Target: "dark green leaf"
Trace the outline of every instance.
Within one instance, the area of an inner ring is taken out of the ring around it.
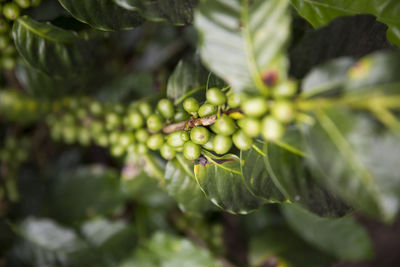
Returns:
[[[241,170],[240,160],[236,155],[228,154],[222,157],[207,157],[208,162],[206,165],[198,164],[194,168],[197,181],[208,198],[217,206],[231,213],[247,214],[249,212],[258,208],[263,202],[262,200],[257,198],[247,190]]]
[[[325,110],[317,110],[316,115],[318,122],[313,127],[304,128],[308,153],[307,160],[318,180],[326,184],[347,201],[364,212],[386,221],[392,221],[397,215],[400,205],[400,181],[398,177],[398,167],[400,160],[400,139],[391,133],[382,129],[379,125],[364,114],[354,113],[342,107]]]
[[[327,24],[334,19],[340,16],[345,16],[359,14],[371,14],[377,17],[377,20],[387,24],[389,28],[387,34],[390,41],[400,47],[400,2],[396,0],[382,0],[378,1],[372,0],[359,1],[337,0],[326,0],[322,1],[316,0],[291,0],[292,3],[301,15],[304,17],[315,27],[321,26]]]
[[[244,179],[244,182],[248,190],[252,192],[257,197],[264,199],[269,202],[280,202],[285,199],[283,195],[275,185],[268,172],[264,162],[265,155],[263,151],[263,143],[257,140],[254,145],[258,148],[257,149],[253,148],[249,150],[245,151],[241,151],[240,158],[242,163],[241,167]]]
[[[84,41],[74,32],[61,29],[50,24],[37,22],[26,16],[16,19],[13,28],[12,33],[15,45],[21,56],[33,67],[49,75],[62,76],[69,76],[77,73],[88,67],[91,61],[90,53]]]
[[[179,206],[181,210],[185,212],[194,214],[199,215],[203,213],[211,208],[209,200],[205,196],[200,187],[197,183],[193,171],[193,164],[182,157],[178,155],[176,159],[169,161],[166,167],[165,174],[166,188],[169,194],[177,201]]]
[[[283,204],[282,209],[283,213],[289,225],[296,233],[307,241],[325,252],[342,260],[358,261],[372,257],[373,251],[371,241],[366,230],[359,225],[352,217],[345,217],[337,219],[329,218],[321,218],[307,211],[296,205],[290,204]]]
[[[156,21],[162,21],[166,20],[174,24],[179,25],[190,24],[193,20],[193,16],[194,8],[199,0],[115,0],[113,1],[122,7],[133,11],[137,11],[144,17],[149,20]]]
[[[199,47],[202,59],[210,69],[232,86],[233,90],[268,93],[268,86],[264,81],[271,75],[279,74],[279,78],[285,78],[287,71],[287,60],[284,55],[285,45],[289,36],[290,18],[288,14],[288,0],[272,0],[268,1],[262,0],[249,1],[231,0],[206,0],[201,3],[195,17],[195,25],[199,31],[200,43]]]
[[[321,215],[328,216],[341,216],[349,210],[336,196],[324,188],[317,182],[319,178],[310,173],[305,163],[306,155],[302,152],[303,146],[303,141],[300,134],[297,130],[289,130],[284,137],[281,145],[270,143],[266,143],[264,147],[264,152],[266,156],[264,159],[269,175],[275,184],[283,194],[288,201],[295,203],[299,203],[314,212]]]
[[[87,0],[83,1],[79,0],[59,0],[62,6],[78,20],[88,24],[96,29],[108,31],[113,30],[124,30],[136,27],[143,23],[143,19],[138,12],[133,12],[120,7],[113,2],[113,0]]]

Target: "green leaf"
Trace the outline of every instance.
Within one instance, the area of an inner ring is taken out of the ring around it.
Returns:
[[[266,156],[264,159],[269,175],[275,184],[283,194],[288,201],[301,204],[310,210],[318,214],[326,216],[341,216],[348,211],[347,206],[335,195],[326,189],[318,183],[319,177],[310,172],[305,163],[307,155],[302,152],[304,146],[302,138],[298,130],[288,130],[280,144],[266,143],[264,146],[264,152]]]
[[[127,10],[115,4],[113,0],[87,0],[83,1],[79,0],[59,0],[60,4],[75,18],[80,21],[88,24],[94,28],[105,31],[120,30],[125,30],[134,28],[142,24],[144,20],[138,13]]]
[[[351,217],[345,217],[337,219],[329,218],[322,218],[311,213],[296,205],[288,204],[284,204],[282,208],[283,213],[290,227],[300,236],[305,240],[325,252],[342,260],[357,261],[364,260],[372,257],[373,250],[371,241],[366,230]]]
[[[245,185],[243,176],[241,171],[240,160],[236,155],[228,154],[226,156],[220,157],[213,156],[213,158],[207,156],[208,163],[204,165],[200,164],[195,165],[195,173],[196,179],[202,189],[206,195],[214,204],[228,212],[236,214],[246,214],[258,208],[263,202],[262,200],[255,197],[248,191]]]
[[[140,267],[144,266],[148,267],[163,266],[186,266],[201,267],[205,266],[214,267],[220,267],[223,265],[213,258],[213,257],[209,251],[195,245],[187,239],[181,238],[162,232],[156,232],[145,247],[137,251],[133,257],[125,261],[120,267]]]
[[[316,110],[316,117],[319,122],[310,127],[304,127],[304,131],[308,153],[307,162],[319,180],[327,185],[347,201],[364,212],[385,221],[393,221],[397,214],[400,207],[400,181],[398,177],[398,164],[400,160],[400,140],[390,132],[383,130],[381,126],[364,114],[354,113],[343,107],[339,107],[326,110]]]
[[[168,21],[176,25],[180,25],[189,24],[193,21],[193,12],[198,0],[114,0],[115,3],[122,7],[133,11],[137,11],[144,17],[148,20],[157,21]]]
[[[280,202],[285,199],[283,195],[275,185],[268,172],[264,162],[265,155],[263,151],[263,143],[260,141],[256,141],[254,145],[256,147],[246,151],[241,151],[240,156],[241,163],[241,168],[243,175],[245,184],[248,190],[252,192],[256,196],[265,200],[272,203],[276,202]]]
[[[302,81],[302,96],[308,98],[308,97],[321,96],[325,95],[328,93],[332,93],[332,90],[337,89],[341,87],[346,83],[348,70],[354,65],[354,60],[348,57],[344,57],[330,61],[314,68]]]
[[[91,61],[90,53],[86,43],[74,32],[61,29],[50,24],[37,22],[26,16],[17,19],[13,25],[12,33],[15,45],[20,55],[33,67],[51,76],[69,76],[82,71],[90,65]]]
[[[55,180],[53,191],[51,204],[53,216],[58,220],[65,223],[76,223],[93,216],[97,215],[108,214],[120,206],[123,202],[124,197],[120,189],[120,184],[117,173],[112,170],[107,170],[100,166],[93,166],[86,168],[79,168],[74,171],[67,171]]]
[[[289,0],[257,0],[253,1],[229,0],[206,0],[201,3],[195,16],[195,24],[200,36],[199,48],[202,59],[209,68],[228,83],[236,91],[245,91],[268,94],[268,82],[264,82],[268,77],[277,75],[283,79],[287,76],[287,59],[285,55],[285,45],[289,37],[290,27],[290,17],[288,13]]]
[[[169,161],[166,167],[165,174],[166,188],[168,192],[178,203],[180,209],[184,212],[191,214],[200,215],[206,211],[210,209],[211,204],[202,191],[200,187],[197,183],[193,171],[193,164],[189,161],[178,155],[176,159]]]
[[[314,27],[318,27],[327,24],[334,19],[341,16],[346,16],[360,14],[371,14],[377,17],[377,20],[388,25],[389,28],[387,34],[389,40],[398,46],[400,46],[400,19],[399,15],[400,11],[400,2],[396,0],[382,0],[378,1],[374,0],[357,1],[339,0],[326,0],[322,1],[316,0],[291,0],[291,2],[297,10],[299,14],[308,20]]]

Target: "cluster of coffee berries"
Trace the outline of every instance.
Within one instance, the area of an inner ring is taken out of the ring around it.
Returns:
[[[26,9],[33,6],[38,6],[41,2],[41,0],[16,0],[10,1],[4,0],[0,0],[0,68],[8,69],[13,69],[16,63],[16,51],[12,41],[11,34],[11,30],[13,21],[19,17],[21,13],[21,9]]]
[[[17,171],[20,165],[28,159],[29,154],[30,140],[26,137],[21,138],[17,138],[13,136],[7,136],[4,141],[0,149],[0,162],[7,165],[9,171]]]
[[[15,90],[0,90],[0,117],[8,120],[14,122],[21,124],[25,124],[38,121],[46,114],[50,111],[50,102],[44,100],[40,101],[34,98],[24,95],[20,93]]]

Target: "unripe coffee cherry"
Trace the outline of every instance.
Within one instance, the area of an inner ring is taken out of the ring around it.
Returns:
[[[149,134],[146,130],[142,128],[142,129],[137,130],[135,134],[135,136],[138,142],[143,143],[145,143],[147,140],[149,136]]]
[[[288,80],[276,86],[273,91],[273,94],[275,98],[290,97],[294,96],[296,94],[298,87],[296,82],[291,80]]]
[[[119,115],[115,113],[108,113],[106,116],[106,128],[109,130],[113,130],[117,128],[121,125],[121,119]]]
[[[9,56],[5,56],[0,59],[0,66],[7,70],[11,70],[15,68],[16,62],[14,58],[15,57]]]
[[[241,106],[242,111],[248,116],[255,117],[259,117],[263,115],[267,112],[268,108],[268,103],[266,99],[261,96],[259,96],[255,97],[249,98],[244,101]]]
[[[199,107],[198,113],[200,117],[205,117],[213,115],[217,113],[217,106],[207,103],[206,103]]]
[[[238,149],[243,150],[247,150],[251,148],[253,144],[253,139],[245,134],[243,130],[238,130],[233,136],[232,138],[233,142]]]
[[[99,102],[95,101],[91,101],[89,108],[90,112],[94,115],[101,115],[103,110],[103,108],[101,104]]]
[[[226,101],[226,96],[222,91],[217,88],[212,88],[206,91],[206,98],[208,102],[214,105],[221,105],[225,103]]]
[[[158,102],[157,107],[157,109],[164,118],[168,119],[173,118],[175,112],[173,103],[168,99],[162,99]]]
[[[278,100],[276,101],[275,101],[271,109],[271,114],[279,121],[284,123],[288,123],[292,121],[294,117],[294,108],[293,104],[289,101],[285,100]]]
[[[105,147],[109,145],[109,140],[108,136],[104,133],[99,133],[101,134],[96,134],[93,138],[95,139],[95,143],[100,146],[103,147]]]
[[[110,134],[108,139],[110,144],[117,144],[119,142],[120,132],[118,131],[112,131],[114,132],[110,132],[112,133]]]
[[[90,144],[91,139],[91,135],[89,129],[83,127],[79,129],[78,134],[78,141],[81,145],[86,146]]]
[[[14,20],[18,18],[20,14],[20,9],[17,4],[13,3],[6,3],[3,7],[3,13],[6,18],[10,20]]]
[[[161,133],[157,133],[157,134],[152,135],[148,138],[147,143],[148,148],[150,148],[152,150],[156,150],[160,149],[164,142],[164,137]]]
[[[144,120],[142,116],[139,112],[135,111],[130,111],[127,116],[125,120],[125,125],[130,129],[137,129],[141,128],[144,124]]]
[[[203,149],[204,148],[208,150],[212,151],[214,150],[213,143],[215,135],[210,133],[210,136],[208,142],[203,145]]]
[[[113,145],[110,149],[110,151],[111,155],[115,157],[119,157],[123,155],[125,153],[125,149],[122,146],[118,145]]]
[[[187,112],[183,110],[180,110],[176,112],[174,116],[174,122],[180,122],[188,120],[190,117],[190,116]]]
[[[144,118],[148,118],[153,112],[152,108],[150,104],[146,102],[142,102],[138,104],[138,108],[139,112],[143,115]]]
[[[227,102],[229,107],[232,108],[236,108],[240,107],[240,106],[245,99],[246,97],[244,93],[238,93],[232,92],[228,97]]]
[[[156,132],[160,131],[163,127],[163,119],[157,114],[151,114],[147,119],[147,127],[150,131],[155,132]]]
[[[175,157],[176,153],[175,149],[166,143],[164,143],[161,147],[160,152],[161,156],[165,159],[167,160],[171,160]]]
[[[42,0],[31,0],[32,4],[32,6],[37,6],[41,4]]]
[[[203,145],[207,143],[210,137],[210,133],[207,128],[206,128],[202,126],[193,127],[190,133],[190,139],[195,143],[201,145]]]
[[[191,141],[187,141],[184,145],[183,150],[184,155],[186,159],[190,160],[194,160],[198,158],[201,154],[201,149],[200,145],[196,144]]]
[[[145,144],[141,143],[140,143],[138,144],[137,145],[137,152],[142,155],[147,153],[148,152],[148,148]]]
[[[189,139],[189,135],[186,131],[180,130],[174,132],[169,134],[167,138],[167,143],[171,146],[175,148],[183,146],[185,142],[187,142]]]
[[[183,103],[183,108],[189,113],[194,113],[198,111],[199,107],[199,103],[195,98],[191,97],[190,97],[186,99],[185,99]]]
[[[266,116],[262,121],[262,126],[261,133],[265,140],[270,141],[277,141],[281,138],[284,133],[284,128],[282,124],[273,117],[271,116]]]
[[[0,50],[2,50],[9,46],[10,44],[10,37],[8,35],[2,34],[0,36]]]
[[[25,9],[29,7],[30,5],[30,0],[14,0],[14,2],[16,2],[20,7]]]
[[[232,145],[232,138],[228,136],[222,135],[216,135],[214,138],[213,145],[214,151],[219,154],[224,154],[228,152],[231,149]]]
[[[261,122],[259,119],[248,117],[246,117],[238,121],[238,124],[241,129],[242,129],[244,133],[250,137],[256,137],[260,134],[261,130]]]
[[[219,117],[211,127],[211,128],[215,133],[228,136],[233,134],[236,130],[236,128],[237,128],[233,119],[226,115],[222,115],[224,116]]]
[[[120,145],[125,148],[129,146],[131,144],[135,142],[135,138],[134,133],[130,132],[124,132],[119,135],[119,145]]]
[[[2,33],[6,33],[8,31],[9,27],[9,26],[8,22],[4,19],[0,17],[0,34]],[[0,11],[1,13],[1,9],[0,7]]]

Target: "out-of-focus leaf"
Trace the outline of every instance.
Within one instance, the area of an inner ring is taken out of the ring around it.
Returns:
[[[92,59],[86,42],[74,32],[61,29],[50,24],[37,22],[26,16],[17,19],[14,24],[12,32],[15,45],[20,55],[33,67],[49,75],[59,76],[63,77],[78,73],[90,66]]]
[[[179,25],[190,24],[193,20],[193,12],[198,0],[132,0],[114,0],[114,2],[120,6],[129,10],[136,11],[140,13],[144,17],[148,20],[157,21],[162,21],[166,20],[174,24]]]
[[[269,79],[278,76],[285,79],[287,70],[287,60],[284,55],[285,45],[289,36],[290,17],[288,13],[289,0],[259,0],[251,1],[229,0],[208,0],[200,3],[195,18],[195,25],[199,33],[199,48],[202,59],[209,68],[228,83],[236,91],[248,91],[254,93],[268,93],[269,83],[275,83]]]
[[[120,267],[140,267],[144,266],[148,267],[159,266],[185,266],[202,267],[206,266],[213,267],[218,267],[223,266],[215,259],[214,259],[210,252],[193,244],[192,242],[186,239],[176,237],[172,235],[162,232],[156,232],[145,247],[137,251],[133,257],[125,261]]]
[[[300,236],[306,241],[322,250],[326,253],[336,257],[342,260],[358,261],[372,257],[373,251],[371,241],[366,230],[351,217],[335,218],[322,218],[311,213],[301,208],[300,206],[291,204],[283,204],[282,209],[283,213],[290,227]]]
[[[343,107],[338,107],[324,110],[316,110],[316,116],[318,123],[310,127],[304,127],[304,131],[308,153],[307,161],[317,179],[327,185],[347,201],[364,212],[385,221],[392,221],[398,213],[400,206],[400,181],[398,177],[398,165],[400,161],[400,139],[390,132],[383,130],[376,122],[371,120],[366,114],[355,113]]]
[[[241,171],[240,160],[236,155],[228,154],[222,157],[207,157],[208,163],[204,165],[200,164],[195,165],[195,173],[196,179],[202,189],[206,195],[214,204],[228,212],[236,214],[246,214],[258,208],[264,201],[255,197],[246,187],[243,176]]]
[[[298,11],[300,15],[307,19],[314,27],[321,26],[327,24],[334,19],[340,16],[345,16],[359,14],[371,14],[377,17],[377,20],[382,22],[388,25],[388,29],[387,36],[390,41],[400,47],[400,18],[398,14],[400,14],[400,2],[396,0],[382,0],[378,1],[372,0],[358,1],[336,0],[326,0],[322,1],[316,0],[291,0],[291,2]]]
[[[336,196],[318,183],[319,176],[311,173],[305,163],[307,156],[303,151],[303,140],[298,130],[288,130],[281,142],[288,147],[283,147],[280,145],[267,142],[264,146],[265,159],[264,157],[266,167],[271,178],[275,184],[283,194],[288,201],[301,204],[310,210],[318,214],[326,216],[342,216],[348,211],[348,207]]]
[[[303,79],[302,84],[302,96],[305,97],[319,96],[324,95],[332,90],[336,89],[342,86],[346,83],[347,79],[347,73],[350,67],[354,65],[354,60],[350,58],[345,57],[330,61],[315,68]]]
[[[178,155],[176,159],[169,161],[166,167],[165,174],[166,188],[168,192],[178,203],[178,205],[181,210],[190,214],[200,215],[211,208],[211,202],[206,198],[199,185],[197,184],[195,176],[193,172],[193,164],[182,157]]]
[[[66,171],[54,180],[51,205],[51,210],[54,217],[58,220],[65,223],[78,223],[87,218],[96,215],[109,214],[123,203],[124,197],[120,189],[120,182],[115,171],[98,166],[93,166],[86,168],[79,168],[74,171]]]
[[[138,12],[129,11],[115,4],[113,0],[87,0],[83,1],[79,0],[59,0],[60,4],[73,16],[80,21],[88,24],[96,29],[108,31],[115,30],[124,30],[136,27],[142,24],[144,20],[143,19]]]
[[[263,143],[260,141],[256,141],[254,145],[258,148],[257,149],[253,148],[249,150],[245,151],[241,151],[240,157],[241,163],[241,169],[243,174],[244,182],[248,190],[252,192],[256,196],[263,199],[269,202],[280,202],[286,199],[275,185],[268,172],[266,166],[264,162],[265,154],[261,151],[263,151]]]

